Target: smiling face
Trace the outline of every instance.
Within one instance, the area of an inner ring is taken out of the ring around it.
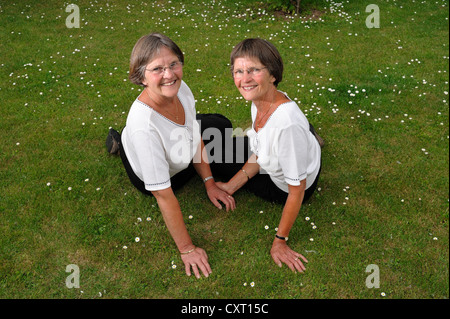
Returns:
[[[145,77],[142,83],[146,86],[147,92],[151,95],[154,100],[158,101],[175,98],[181,85],[181,81],[183,76],[183,71],[182,67],[169,68],[171,66],[176,65],[179,59],[171,50],[166,47],[162,47],[152,60],[147,64],[145,72]],[[159,68],[166,69],[160,74],[151,71]]]
[[[265,100],[267,97],[275,87],[274,85],[275,79],[269,72],[267,68],[255,57],[238,57],[234,61],[233,75],[238,70],[244,71],[241,76],[234,76],[234,83],[243,97],[248,101],[255,102]],[[260,69],[259,74],[248,74],[247,70],[251,70],[252,69]]]

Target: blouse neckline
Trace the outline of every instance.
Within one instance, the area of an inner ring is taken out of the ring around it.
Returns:
[[[178,94],[177,93],[177,98],[178,98],[183,109],[185,119],[184,124],[180,124],[173,121],[162,114],[149,105],[139,99],[139,98],[143,93],[142,91],[136,99],[136,101],[147,107],[158,115],[160,116],[164,119],[175,125],[182,127],[186,127],[187,119],[186,110],[182,101]]]
[[[286,104],[292,103],[293,102],[291,99],[290,101],[284,102],[277,106],[277,107],[272,113],[267,120],[265,124],[261,127],[260,127],[258,131],[255,129],[254,124],[255,124],[253,121],[252,125],[252,128],[256,133],[257,134],[266,127],[267,123],[269,123],[269,122],[274,114],[277,112],[280,107]]]
[[[281,106],[285,104],[287,104],[293,102],[285,92],[278,90],[276,91],[279,92],[283,94],[289,101],[288,102],[284,102],[277,106],[277,107],[272,113],[269,117],[264,125],[257,131],[254,126],[255,123],[253,121],[252,126],[253,129],[258,135],[259,131],[260,131],[265,128],[265,127],[275,113],[279,108]],[[256,109],[256,104],[255,107]],[[256,115],[255,118],[256,120]]]

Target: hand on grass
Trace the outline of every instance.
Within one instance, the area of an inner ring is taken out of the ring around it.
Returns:
[[[282,263],[284,263],[295,273],[296,271],[301,272],[305,271],[306,269],[301,260],[307,263],[308,262],[305,257],[289,248],[286,242],[281,240],[275,239],[270,252],[273,259],[276,264],[280,267],[282,267]]]
[[[227,183],[220,182],[216,182],[216,186],[225,192],[230,195],[233,195],[233,192],[229,186],[229,184]]]
[[[236,208],[236,204],[234,198],[228,193],[219,187],[219,183],[216,183],[212,184],[207,188],[207,192],[208,196],[211,201],[217,208],[222,209],[222,205],[219,203],[219,199],[226,207],[226,211],[233,210]]]
[[[212,273],[211,267],[208,262],[208,257],[206,253],[202,248],[196,247],[193,251],[187,254],[181,254],[181,258],[185,266],[186,275],[191,276],[191,266],[194,274],[197,278],[201,278],[200,270],[206,278]]]

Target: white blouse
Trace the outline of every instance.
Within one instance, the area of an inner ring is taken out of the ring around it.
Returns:
[[[130,109],[125,126],[122,133],[122,142],[125,153],[133,171],[145,184],[146,191],[155,191],[171,187],[170,178],[179,172],[187,168],[197,151],[201,140],[199,124],[196,120],[195,99],[189,87],[183,81],[177,94],[185,113],[185,125],[180,125],[170,120],[136,98]]]
[[[319,171],[321,163],[321,151],[320,146],[315,137],[310,131],[309,127],[309,123],[306,117],[293,100],[282,104],[274,111],[265,124],[257,133],[254,128],[254,124],[257,112],[256,106],[252,103],[251,112],[253,124],[251,129],[247,132],[250,142],[251,151],[256,154],[258,163],[262,169],[260,173],[267,173],[278,188],[288,193],[288,185],[299,186],[301,180],[306,179],[306,189],[312,185]]]

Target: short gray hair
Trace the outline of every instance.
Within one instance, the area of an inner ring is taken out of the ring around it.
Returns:
[[[184,64],[184,56],[181,50],[176,43],[166,36],[159,33],[151,33],[140,38],[136,43],[132,51],[130,59],[129,80],[133,83],[142,86],[146,86],[142,83],[145,78],[145,69],[148,63],[151,62],[155,55],[158,54],[161,48],[165,47],[172,51],[178,58],[180,62]]]
[[[231,71],[233,72],[235,59],[240,57],[244,57],[257,58],[267,68],[269,72],[275,79],[274,85],[277,87],[282,80],[284,67],[282,58],[280,54],[274,45],[268,41],[263,39],[257,38],[252,38],[250,39],[246,39],[241,42],[235,46],[231,53],[230,60]]]

